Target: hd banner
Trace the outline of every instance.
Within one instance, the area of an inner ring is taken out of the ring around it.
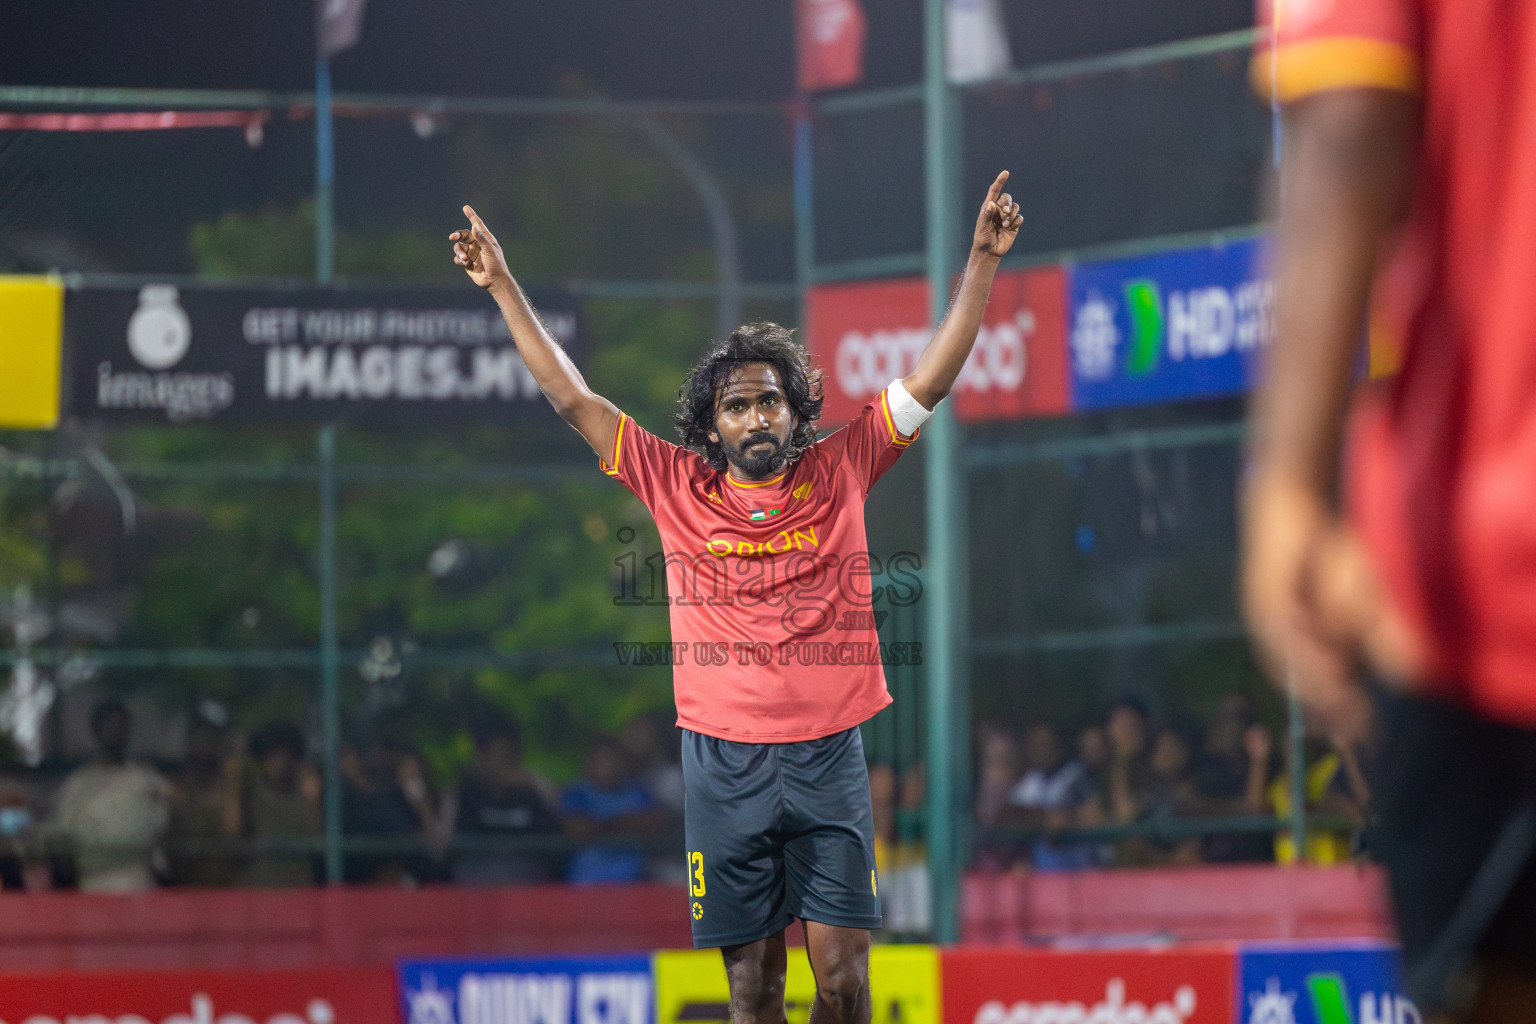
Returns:
[[[1240,952],[1240,998],[1235,1019],[1242,1024],[1423,1024],[1424,1018],[1417,1006],[1404,993],[1398,948],[1374,942],[1342,943],[1247,945]]]
[[[647,954],[573,957],[407,960],[398,965],[402,1020],[407,1024],[652,1024],[654,1010],[651,959]]]
[[[1071,273],[1070,299],[1073,408],[1086,410],[1241,394],[1256,382],[1261,357],[1273,333],[1274,288],[1263,263],[1260,241],[1236,242],[1223,247],[1189,250],[1076,266]]]
[[[543,404],[538,387],[524,365],[494,303],[477,289],[304,290],[242,289],[149,284],[135,289],[91,288],[69,291],[64,318],[68,412],[92,420],[175,423],[348,421],[416,425],[439,420],[500,422]],[[569,294],[545,291],[530,296],[554,336],[573,354],[578,350],[577,305]]]

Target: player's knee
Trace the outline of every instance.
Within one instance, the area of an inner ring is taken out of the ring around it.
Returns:
[[[731,1021],[735,1024],[771,1024],[784,1021],[784,985],[782,977],[777,979],[765,974],[755,972],[746,977],[732,975],[730,989]]]
[[[858,1020],[861,1014],[861,1008],[868,995],[867,965],[862,957],[850,955],[842,958],[836,958],[824,965],[817,975],[818,996],[823,1005],[830,1011],[836,1021],[845,1022]]]
[[[727,971],[730,993],[731,1017],[733,1024],[767,1024],[784,1021],[785,966],[781,958],[770,955],[727,957]]]

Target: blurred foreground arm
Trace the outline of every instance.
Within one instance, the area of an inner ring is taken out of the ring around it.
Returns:
[[[555,339],[551,337],[508,268],[499,243],[470,206],[462,208],[472,227],[451,233],[455,264],[464,268],[472,281],[486,290],[495,298],[524,362],[546,397],[565,421],[577,430],[597,454],[610,453],[619,416],[616,406],[591,391],[577,368]]]
[[[934,336],[921,355],[912,373],[903,380],[904,386],[916,401],[930,411],[950,392],[976,341],[998,263],[1012,246],[1022,222],[1018,207],[1002,189],[1010,174],[1004,170],[991,185],[979,215],[967,264],[952,306]]]
[[[1371,288],[1382,244],[1404,215],[1410,191],[1411,157],[1417,137],[1419,105],[1414,97],[1378,88],[1322,92],[1288,108],[1276,238],[1276,336],[1252,410],[1252,451],[1243,504],[1244,534],[1243,593],[1246,617],[1266,666],[1277,681],[1294,680],[1299,698],[1333,727],[1354,735],[1364,730],[1369,708],[1352,675],[1360,641],[1378,611],[1374,585],[1362,552],[1334,510],[1334,495],[1344,423]]]

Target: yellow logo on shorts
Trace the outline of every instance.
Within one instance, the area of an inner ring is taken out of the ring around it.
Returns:
[[[696,901],[692,903],[691,913],[694,920],[701,920],[703,915],[703,908],[700,902]]]
[[[691,895],[695,897],[702,897],[706,895],[703,853],[699,852],[690,852],[688,856],[691,887]]]
[[[878,896],[876,874],[876,870],[871,870],[871,886],[872,894]]]

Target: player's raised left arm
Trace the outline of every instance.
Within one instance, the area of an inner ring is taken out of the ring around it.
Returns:
[[[944,320],[920,357],[913,371],[902,381],[908,392],[925,408],[931,410],[950,392],[975,343],[998,263],[1012,246],[1022,221],[1017,204],[1002,189],[1010,174],[1004,170],[991,185],[979,214],[965,270],[953,302]]]

